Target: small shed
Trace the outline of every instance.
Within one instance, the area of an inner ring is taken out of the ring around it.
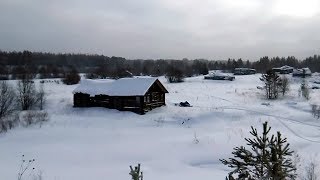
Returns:
[[[116,109],[122,111],[131,111],[139,114],[143,114],[146,112],[158,107],[166,105],[165,100],[165,93],[169,93],[168,92],[161,82],[157,78],[145,77],[141,77],[139,78],[124,78],[116,80],[82,80],[79,86],[73,91],[74,97],[74,107],[104,107],[112,109]]]

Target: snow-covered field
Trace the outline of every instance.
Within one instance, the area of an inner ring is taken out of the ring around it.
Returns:
[[[80,180],[99,179],[129,180],[129,166],[141,163],[145,180],[193,180],[197,179],[201,180],[224,179],[229,169],[222,165],[218,159],[230,157],[233,147],[245,144],[244,138],[249,136],[250,125],[261,129],[263,121],[269,121],[273,131],[281,131],[284,136],[288,138],[292,149],[300,154],[302,161],[317,157],[320,150],[320,121],[312,117],[310,104],[316,103],[320,104],[320,90],[311,90],[311,100],[308,101],[298,96],[298,89],[302,79],[290,77],[291,84],[289,94],[276,100],[270,101],[265,99],[263,91],[257,89],[256,86],[262,86],[262,82],[259,80],[260,74],[244,76],[236,76],[236,81],[225,81],[203,80],[203,76],[187,78],[185,83],[168,84],[162,76],[160,79],[169,91],[166,97],[167,106],[159,108],[149,112],[145,115],[139,115],[129,112],[123,112],[102,108],[72,108],[73,100],[72,90],[78,85],[69,86],[53,83],[46,83],[45,88],[48,94],[46,107],[51,120],[40,128],[38,124],[30,128],[19,127],[0,135],[0,179],[7,180],[16,180],[22,153],[28,158],[35,158],[35,173],[42,170],[44,180]],[[178,107],[173,104],[182,101],[188,101],[193,107]]]

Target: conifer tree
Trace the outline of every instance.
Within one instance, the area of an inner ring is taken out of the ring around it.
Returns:
[[[287,178],[290,179],[295,179],[296,175],[295,173],[296,169],[292,159],[288,158],[293,155],[293,151],[291,151],[289,147],[289,143],[287,143],[287,138],[282,138],[280,132],[277,132],[277,135],[274,139],[274,135],[272,138],[270,142],[270,148],[271,152],[270,156],[270,160],[265,162],[267,166],[268,172],[268,177],[272,177],[273,179],[277,179],[282,180]]]
[[[139,166],[135,166],[133,170],[132,166],[130,166],[130,171],[129,175],[130,174],[132,178],[132,180],[143,180],[143,173],[144,172],[140,171],[140,164],[137,165]]]
[[[269,135],[271,129],[266,122],[263,125],[263,130],[262,135],[259,135],[257,129],[252,127],[250,133],[254,138],[245,138],[248,146],[252,148],[249,150],[242,146],[234,148],[234,152],[232,152],[234,157],[227,160],[223,159],[219,160],[224,164],[233,169],[228,175],[227,179],[231,180],[236,179],[250,180],[257,179],[279,180],[292,179],[296,177],[295,171],[296,169],[294,164],[290,157],[293,155],[293,151],[290,151],[289,147],[289,143],[287,143],[287,139],[281,137],[281,133],[277,131],[277,136]]]
[[[279,76],[274,71],[270,70],[269,70],[264,74],[261,75],[263,76],[259,79],[265,83],[266,95],[268,99],[276,99],[278,98],[279,86],[281,84],[281,80]]]

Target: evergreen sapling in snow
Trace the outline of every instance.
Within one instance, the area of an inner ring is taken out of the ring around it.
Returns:
[[[296,170],[295,165],[290,157],[294,154],[289,148],[289,143],[287,143],[287,139],[282,137],[279,131],[276,136],[272,135],[269,135],[271,129],[266,122],[263,125],[263,130],[262,135],[259,135],[257,129],[252,127],[250,133],[254,138],[245,138],[247,145],[252,149],[250,150],[245,148],[244,146],[236,147],[232,153],[234,157],[227,159],[229,160],[223,159],[219,160],[224,164],[233,169],[228,175],[227,179],[231,180],[236,179],[243,179],[247,180],[260,179],[277,180],[294,179],[296,176],[295,172]]]
[[[143,173],[144,172],[140,171],[140,164],[137,165],[139,166],[135,166],[133,170],[132,166],[130,166],[130,171],[129,175],[131,175],[132,179],[133,180],[143,180]]]

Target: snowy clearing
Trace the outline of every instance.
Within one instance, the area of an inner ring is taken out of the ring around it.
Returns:
[[[269,121],[273,131],[281,131],[283,135],[287,137],[292,149],[296,151],[303,159],[315,158],[320,148],[320,120],[314,118],[311,113],[311,104],[320,104],[320,89],[310,90],[311,100],[307,101],[298,95],[301,79],[289,77],[291,83],[289,94],[276,100],[266,100],[263,91],[256,88],[263,83],[259,80],[260,74],[255,75],[237,76],[235,81],[226,81],[204,80],[203,76],[188,78],[184,83],[168,84],[162,76],[160,80],[165,85],[169,92],[166,96],[166,106],[151,111],[144,115],[140,115],[130,112],[123,112],[102,108],[73,108],[73,96],[72,92],[77,86],[52,83],[46,83],[45,88],[48,94],[46,107],[51,120],[41,127],[36,125],[29,128],[18,127],[0,136],[0,169],[1,179],[10,180],[16,180],[22,153],[28,158],[35,158],[36,173],[41,169],[45,180],[63,180],[116,179],[123,180],[130,179],[129,172],[129,165],[136,165],[141,162],[145,180],[175,180],[179,179],[190,180],[199,179],[203,180],[224,179],[228,172],[228,168],[221,164],[219,159],[231,157],[232,147],[246,144],[244,138],[249,136],[250,125],[261,129],[263,121]],[[188,101],[193,107],[181,107],[173,105],[182,101]]]

